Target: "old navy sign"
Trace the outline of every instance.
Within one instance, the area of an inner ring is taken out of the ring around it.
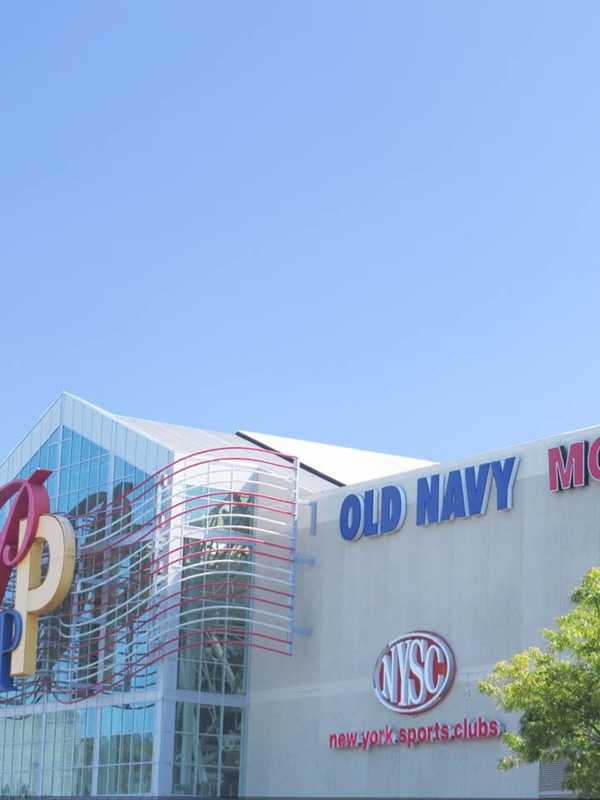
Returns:
[[[496,491],[496,511],[509,511],[513,504],[513,489],[519,465],[519,456],[512,456],[507,458],[449,471],[445,474],[437,473],[417,479],[416,516],[416,526],[433,525],[485,514],[488,509],[489,495],[493,483]],[[362,537],[375,537],[396,532],[402,527],[406,518],[407,502],[405,490],[400,486],[388,485],[366,490],[361,496],[355,493],[347,495],[341,504],[339,522],[341,537],[348,541],[355,541]]]
[[[363,536],[369,537],[392,533],[401,528],[405,520],[407,504],[404,488],[393,485],[389,485],[380,488],[367,490],[362,497],[356,494],[347,495],[343,500],[340,513],[340,531],[343,538],[349,541],[355,540]]]

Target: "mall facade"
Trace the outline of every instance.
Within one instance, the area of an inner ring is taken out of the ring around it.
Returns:
[[[600,559],[600,428],[585,430],[445,464],[242,431],[219,433],[113,414],[64,392],[0,466],[0,594],[0,795],[5,796],[196,796],[562,797],[560,765],[530,765],[504,774],[496,766],[505,749],[500,735],[519,724],[476,688],[497,662],[541,640],[541,630],[570,608],[571,591]]]

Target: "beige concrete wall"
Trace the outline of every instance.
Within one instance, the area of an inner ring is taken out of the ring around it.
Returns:
[[[318,498],[317,536],[310,535],[305,523],[299,533],[299,551],[316,557],[317,565],[298,567],[297,623],[314,629],[311,637],[297,637],[292,658],[252,652],[244,792],[248,795],[294,795],[504,797],[538,797],[538,766],[499,774],[495,763],[505,750],[499,739],[423,744],[410,750],[400,745],[366,751],[329,751],[328,739],[330,732],[402,725],[426,725],[482,716],[503,719],[509,727],[516,723],[477,692],[477,682],[490,671],[496,661],[540,640],[540,630],[570,608],[570,594],[588,568],[600,563],[600,483],[552,495],[548,490],[546,456],[548,446],[600,436],[600,427],[413,472],[392,479],[331,491]],[[379,704],[371,687],[373,667],[380,649],[393,638],[417,628],[439,632],[452,646],[458,663],[454,687],[440,705],[417,717],[401,716]],[[498,512],[493,488],[486,515],[422,528],[415,525],[416,478],[512,455],[520,456],[512,511]],[[404,486],[409,504],[406,522],[400,531],[383,537],[346,542],[339,535],[338,516],[342,498],[351,491],[393,483]]]

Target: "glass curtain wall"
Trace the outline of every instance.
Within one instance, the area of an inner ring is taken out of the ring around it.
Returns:
[[[155,513],[154,497],[145,497],[143,504],[130,501],[126,494],[147,477],[146,473],[63,425],[52,434],[20,471],[18,477],[27,477],[38,467],[54,471],[46,482],[52,512],[68,516],[76,529],[78,551],[74,584],[79,591],[71,593],[56,612],[40,617],[36,676],[25,680],[15,680],[16,691],[0,694],[0,795],[5,796],[86,796],[92,794],[142,794],[151,793],[154,731],[154,703],[107,705],[111,693],[146,689],[156,684],[156,667],[134,671],[129,666],[144,655],[147,644],[142,617],[151,594],[151,536],[136,542],[136,534]],[[85,580],[111,568],[118,571],[113,597],[100,586],[96,586]],[[102,541],[117,529],[123,545],[107,548]],[[84,707],[55,710],[57,703],[87,700]],[[14,573],[6,593],[6,606],[12,605],[14,598]],[[111,608],[126,609],[118,621],[111,618]],[[0,525],[7,515],[7,506],[0,511]],[[104,692],[97,696],[99,684]]]
[[[64,700],[82,699],[92,696],[101,684],[104,691],[143,688],[154,685],[157,672],[152,668],[133,671],[130,665],[141,660],[148,645],[142,620],[151,596],[151,576],[152,536],[136,542],[135,534],[155,512],[154,498],[144,498],[143,504],[131,503],[126,494],[147,477],[145,473],[68,428],[62,427],[56,431],[20,471],[19,477],[28,477],[37,467],[55,470],[47,482],[51,511],[68,517],[76,529],[78,552],[74,584],[82,591],[71,593],[57,611],[40,617],[37,673],[32,679],[17,681],[17,692],[3,695],[0,702],[19,703],[34,703],[49,695]],[[116,532],[123,545],[106,548],[104,539]],[[7,605],[13,604],[15,575],[14,571],[6,595]],[[109,593],[99,575],[116,577]],[[132,609],[117,620],[123,609]]]
[[[24,713],[20,715],[0,716],[0,791],[2,796],[34,796],[39,794],[65,796],[85,796],[91,794],[94,739],[96,732],[96,709],[81,709],[47,713]]]
[[[239,694],[245,691],[246,654],[248,610],[252,601],[250,571],[252,554],[251,547],[234,534],[248,536],[252,528],[252,494],[228,493],[216,502],[202,502],[202,498],[209,494],[209,490],[196,487],[188,490],[188,497],[192,499],[195,510],[189,512],[184,535],[184,559],[182,569],[178,688],[223,694]]]
[[[151,493],[138,503],[127,494],[146,479],[146,473],[71,429],[61,425],[20,470],[19,477],[28,477],[37,467],[54,470],[47,482],[52,512],[65,514],[72,520],[78,537],[75,589],[56,612],[40,618],[37,673],[30,679],[16,681],[17,691],[0,694],[0,793],[4,796],[38,796],[139,795],[151,793],[156,759],[173,759],[171,792],[210,797],[238,795],[241,732],[243,721],[242,698],[245,692],[249,610],[252,602],[252,549],[247,539],[253,531],[252,494],[226,490],[208,500],[208,489],[191,485],[186,490],[192,509],[185,517],[181,572],[177,688],[186,695],[169,706],[175,722],[175,740],[168,739],[170,752],[159,754],[160,731],[155,730],[155,702],[146,702],[143,693],[157,685],[157,666],[135,669],[150,648],[146,622],[152,615],[154,536],[142,537],[157,512],[158,499]],[[7,593],[7,605],[13,605],[14,575]],[[129,704],[115,697],[115,693],[131,693]],[[188,702],[190,690],[197,693],[197,702]],[[215,700],[224,694],[234,706]],[[104,539],[116,533],[110,548]],[[110,581],[97,580],[99,575],[110,575]],[[7,511],[0,511],[0,524]]]
[[[251,559],[252,551],[248,542],[243,541],[253,530],[253,495],[237,492],[215,492],[206,487],[188,487],[187,494],[189,510],[184,529],[184,551],[180,613],[180,631],[178,674],[178,688],[213,695],[242,695],[246,689],[246,664],[249,608],[252,601]],[[208,797],[234,797],[238,796],[242,709],[207,703],[180,703],[176,707],[176,731],[174,749],[173,792]]]
[[[98,795],[113,794],[121,795],[132,794],[145,794],[151,792],[154,728],[154,704],[124,704],[102,707],[101,712],[101,731],[99,760]]]

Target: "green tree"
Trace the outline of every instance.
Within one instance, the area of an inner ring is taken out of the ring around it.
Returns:
[[[575,608],[557,619],[557,630],[543,630],[547,645],[544,650],[534,646],[517,654],[508,662],[499,662],[490,676],[479,684],[481,692],[494,698],[498,705],[507,712],[520,712],[519,732],[506,732],[503,737],[511,753],[499,761],[499,769],[510,769],[521,763],[548,762],[564,759],[566,763],[565,788],[572,790],[580,797],[600,798],[600,569],[592,568],[572,595]]]

